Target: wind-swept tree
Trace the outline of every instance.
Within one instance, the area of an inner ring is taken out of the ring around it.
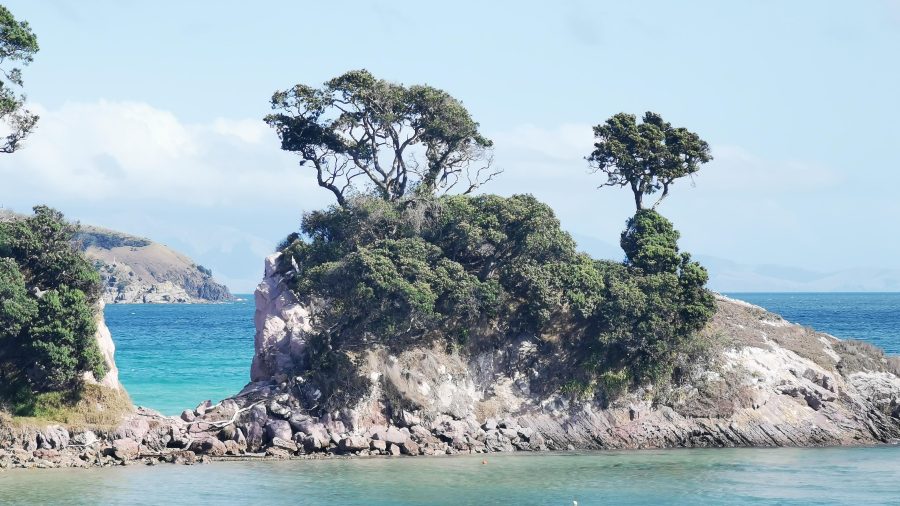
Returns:
[[[346,206],[350,194],[372,192],[388,201],[398,201],[414,192],[426,194],[445,193],[456,188],[468,194],[500,172],[492,167],[492,142],[480,134],[478,126],[462,103],[444,91],[425,85],[406,86],[377,79],[365,69],[348,72],[327,82],[320,88],[299,84],[288,90],[275,92],[270,103],[276,112],[265,117],[265,122],[275,129],[281,140],[282,149],[299,154],[302,165],[309,165],[315,170],[318,184],[332,192],[341,206]]]
[[[20,65],[24,66],[31,63],[34,55],[39,49],[36,36],[26,21],[17,21],[7,8],[0,4],[0,120],[6,124],[4,141],[0,141],[0,153],[12,153],[20,147],[22,142],[33,130],[39,118],[25,107],[25,96],[16,92],[15,88],[24,86]]]
[[[678,179],[696,173],[701,165],[712,160],[708,144],[696,134],[684,128],[675,128],[658,114],[648,111],[644,116],[642,123],[638,124],[635,114],[618,113],[604,123],[594,127],[595,149],[587,158],[594,172],[601,172],[607,176],[607,181],[600,186],[629,186],[633,193],[637,211],[644,209],[643,197],[662,191],[650,209],[654,209],[668,196],[671,185]]]

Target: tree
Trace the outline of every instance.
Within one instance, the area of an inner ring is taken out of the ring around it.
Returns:
[[[25,66],[31,63],[34,55],[39,49],[37,38],[26,21],[17,21],[7,8],[0,4],[0,119],[7,124],[8,132],[4,142],[0,143],[0,153],[11,153],[16,151],[24,140],[33,130],[39,118],[25,107],[25,95],[15,93],[15,87],[23,87],[21,68],[17,64]]]
[[[491,168],[491,141],[479,134],[478,125],[459,101],[444,91],[425,85],[406,86],[377,79],[365,69],[348,72],[327,82],[319,89],[299,84],[288,90],[275,92],[271,101],[272,108],[278,112],[265,116],[266,123],[275,129],[281,140],[282,149],[299,154],[302,165],[310,164],[315,170],[318,184],[332,192],[341,206],[346,207],[349,195],[373,191],[386,201],[398,201],[415,191],[425,194],[445,193],[460,184],[464,193],[470,193],[500,172]]]
[[[634,115],[623,113],[616,114],[604,123],[594,127],[595,149],[587,158],[594,172],[603,172],[608,180],[600,186],[629,186],[633,193],[637,210],[643,209],[643,196],[663,191],[653,206],[653,210],[668,196],[670,187],[677,179],[696,173],[702,164],[712,160],[708,144],[696,134],[684,128],[675,128],[656,113],[646,112],[640,125]]]

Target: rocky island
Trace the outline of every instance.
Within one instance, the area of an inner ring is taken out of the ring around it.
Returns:
[[[672,126],[657,114],[617,114],[595,128],[595,150],[588,156],[592,170],[605,176],[602,186],[628,188],[636,206],[620,237],[624,261],[598,260],[580,252],[550,207],[529,194],[506,196],[472,193],[500,172],[491,168],[491,146],[461,103],[440,89],[386,82],[363,70],[345,73],[317,88],[300,84],[272,95],[273,114],[266,117],[286,150],[296,154],[337,203],[304,215],[299,231],[290,233],[265,261],[264,276],[255,294],[255,351],[245,389],[218,403],[206,401],[174,418],[131,406],[117,380],[112,345],[102,320],[104,284],[72,242],[74,232],[56,211],[39,207],[32,218],[0,227],[0,362],[0,398],[12,416],[0,420],[0,467],[88,466],[226,459],[445,454],[514,451],[704,447],[861,445],[897,443],[900,438],[900,360],[865,342],[839,339],[789,322],[758,307],[709,292],[707,270],[679,248],[679,231],[656,209],[679,179],[692,175],[711,158],[708,145],[693,132]],[[150,246],[130,237],[87,236],[87,251],[109,262]],[[128,268],[116,264],[108,272],[118,280]]]

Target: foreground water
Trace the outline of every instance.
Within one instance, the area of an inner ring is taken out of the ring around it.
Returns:
[[[873,448],[679,450],[553,454],[489,455],[485,466],[481,456],[397,458],[269,462],[230,462],[188,467],[168,465],[86,470],[19,470],[0,474],[0,504],[223,504],[386,505],[570,505],[629,504],[880,504],[900,504],[900,447]]]
[[[487,465],[481,465],[481,457],[451,457],[272,462],[231,462],[189,467],[163,465],[154,467],[136,466],[114,469],[17,471],[0,473],[0,504],[158,504],[162,503],[383,505],[428,504],[466,505],[517,504],[635,504],[900,504],[900,447],[788,449],[727,449],[541,454],[489,455]],[[246,383],[253,350],[253,304],[251,296],[239,296],[245,300],[230,304],[198,305],[107,305],[106,317],[116,343],[121,379],[136,402],[174,415],[204,399],[217,400],[237,391]],[[866,339],[896,354],[900,351],[900,294],[751,294],[728,294],[758,304],[789,319],[844,338]]]
[[[239,295],[239,302],[225,304],[107,305],[106,318],[117,347],[116,360],[120,370],[120,377],[136,404],[152,407],[166,414],[174,415],[207,399],[217,401],[239,391],[249,381],[249,366],[253,353],[253,321],[254,305],[252,295]],[[728,295],[759,305],[782,315],[787,319],[844,338],[864,339],[882,347],[890,353],[900,354],[900,293],[736,293]]]

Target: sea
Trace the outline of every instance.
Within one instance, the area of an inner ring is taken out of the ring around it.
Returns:
[[[0,504],[176,504],[437,505],[780,504],[900,504],[900,445],[854,448],[657,450],[399,458],[307,460],[279,462],[222,462],[188,467],[167,465],[80,470],[17,470],[0,473]],[[173,416],[205,399],[216,401],[240,390],[246,384],[253,351],[253,296],[240,294],[234,303],[185,305],[108,305],[105,316],[115,342],[120,378],[135,402]],[[900,293],[728,293],[731,297],[757,304],[790,320],[842,338],[862,339],[883,347],[890,354],[900,354]]]

